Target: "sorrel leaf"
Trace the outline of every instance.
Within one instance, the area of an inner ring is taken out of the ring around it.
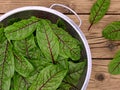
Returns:
[[[109,64],[108,66],[109,70],[109,74],[110,73],[115,75],[120,74],[120,51],[118,51],[113,59]]]
[[[56,90],[59,86],[61,83],[67,72],[67,70],[63,69],[63,68],[56,65],[51,65],[47,67],[42,70],[34,83],[33,83],[29,89],[30,90]]]
[[[106,26],[103,30],[102,35],[106,38],[110,40],[120,40],[120,21],[116,21],[114,22],[113,22]]]
[[[63,82],[62,82],[58,89],[56,90],[70,90],[71,86],[72,85],[67,84]]]
[[[29,85],[30,85],[26,79],[27,78],[25,78],[21,76],[17,73],[15,73],[15,74],[12,81],[13,83],[13,88],[12,86],[13,90],[28,90]]]
[[[40,59],[40,60],[43,59],[43,60],[46,59],[47,60],[44,56],[40,49],[41,48],[36,47],[32,49],[31,49],[29,53],[31,59],[35,59],[33,60]]]
[[[0,28],[0,43],[2,43],[6,38],[4,34],[4,28]]]
[[[66,30],[66,26],[64,21],[62,19],[58,19],[57,21],[57,25],[58,27],[63,29]]]
[[[38,25],[36,35],[38,44],[45,57],[49,60],[51,60],[55,65],[55,62],[58,56],[59,50],[59,43],[57,38],[53,32],[51,27],[49,23],[47,23],[49,22],[43,19],[41,19]]]
[[[19,52],[25,57],[29,59],[38,59],[38,56],[40,59],[40,55],[39,52],[40,54],[40,49],[38,48],[37,47],[34,40],[34,36],[32,35],[22,40],[18,40],[14,41],[14,49]]]
[[[14,74],[14,57],[12,51],[12,47],[10,43],[6,40],[2,41],[4,42],[0,42],[0,90],[9,90],[10,86],[10,82],[12,77]]]
[[[15,63],[15,67],[16,73],[17,71],[20,75],[24,77],[28,77],[29,75],[34,69],[31,63],[24,57],[19,53],[16,51],[14,51]]]
[[[62,66],[63,68],[68,69],[69,67],[68,58],[63,58],[65,57],[58,56],[57,60],[57,64]]]
[[[37,68],[38,67],[42,67],[40,68],[46,67],[49,63],[53,64],[52,63],[48,61],[44,58],[41,58],[41,60],[37,59],[39,60],[35,59],[37,60],[29,60],[29,61],[33,66]]]
[[[12,18],[8,20],[7,23],[8,25],[12,25],[13,23],[23,20],[20,18]]]
[[[110,0],[97,0],[94,4],[91,9],[90,16],[89,20],[91,24],[89,28],[87,29],[90,30],[91,26],[96,23],[100,21],[106,13],[110,5]]]
[[[15,22],[15,23],[11,25],[6,27],[4,31],[5,31],[5,34],[8,40],[19,40],[24,39],[29,36],[36,30],[37,24],[39,21],[39,19],[35,17],[31,17],[31,18],[19,21],[20,22]]]
[[[36,69],[32,72],[30,74],[27,78],[27,80],[29,83],[33,83],[36,79],[41,71],[41,70],[50,65],[52,65],[52,63],[47,62],[43,60],[44,61],[40,60],[30,60],[30,62],[34,65]]]
[[[79,60],[80,58],[80,54],[81,48],[80,47],[80,43],[77,39],[73,38],[70,34],[67,34],[69,33],[65,31],[61,28],[59,28],[55,25],[52,25],[52,28],[60,43],[60,53],[59,54],[64,57],[67,58],[71,58],[73,60]]]
[[[78,82],[83,72],[84,68],[86,64],[85,62],[76,63],[70,62],[69,63],[69,68],[68,73],[64,80],[64,83],[74,86],[77,86],[75,85],[79,83]]]

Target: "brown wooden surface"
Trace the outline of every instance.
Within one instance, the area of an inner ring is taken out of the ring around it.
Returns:
[[[0,0],[0,4],[1,10],[0,8],[0,13],[4,13],[12,9],[23,6],[29,5],[29,6],[33,5],[42,6],[47,6],[47,7],[54,3],[59,3],[64,4],[70,7],[76,11],[76,12],[81,13],[88,13],[90,12],[90,8],[96,0]],[[111,0],[111,4],[110,8],[108,12],[110,15],[110,13],[113,14],[120,13],[120,3],[119,3],[120,1],[118,0]]]
[[[87,90],[120,90],[120,75],[110,75],[107,70],[108,69],[107,66],[109,64],[110,60],[109,59],[103,60],[99,59],[101,60],[97,59],[94,59],[93,62],[93,68],[91,77]]]
[[[88,20],[89,19],[89,15],[90,9],[93,4],[96,0],[0,0],[0,14],[3,14],[13,9],[24,6],[33,6],[31,5],[44,6],[48,7],[52,4],[55,3],[59,3],[64,4],[68,6],[77,12],[80,16],[83,21],[81,28],[81,29],[84,33],[89,43],[92,54],[93,64],[92,73],[91,77],[87,90],[120,90],[120,75],[110,75],[108,72],[108,67],[107,69],[108,64],[113,57],[115,53],[119,50],[120,50],[120,41],[110,41],[103,38],[101,32],[102,34],[102,29],[109,23],[113,21],[120,21],[120,0],[111,0],[111,4],[109,9],[108,11],[102,20],[91,28],[91,31],[88,32],[87,30],[90,24]],[[56,8],[58,9],[62,12],[63,12],[72,19],[78,24],[78,20],[76,19],[74,15],[70,14],[70,12],[60,8]]]

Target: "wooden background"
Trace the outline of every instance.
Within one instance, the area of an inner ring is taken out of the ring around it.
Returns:
[[[68,6],[77,12],[81,18],[83,22],[81,28],[85,35],[89,43],[92,54],[92,59],[93,63],[91,79],[90,80],[87,90],[120,90],[120,75],[116,75],[116,76],[108,74],[108,68],[107,66],[110,61],[113,57],[115,53],[119,50],[120,50],[120,41],[110,41],[103,38],[101,33],[103,28],[109,23],[113,21],[120,21],[120,0],[111,0],[111,4],[109,9],[108,11],[102,20],[91,28],[91,32],[87,30],[90,24],[88,20],[89,18],[90,9],[93,4],[96,0],[0,0],[0,15],[1,15],[13,9],[24,6],[33,6],[31,5],[44,6],[48,7],[51,5],[55,3],[66,4],[64,5]],[[58,8],[60,11],[64,13],[72,19],[78,24],[78,21],[73,14],[66,10],[59,8]]]

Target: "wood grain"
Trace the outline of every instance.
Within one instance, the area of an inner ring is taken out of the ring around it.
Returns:
[[[32,5],[40,6],[44,6],[48,7],[53,4],[56,3],[64,4],[68,6],[74,10],[78,13],[89,13],[90,11],[90,9],[93,4],[93,2],[94,4],[96,0],[0,0],[0,8],[3,8],[1,9],[0,9],[0,13],[4,13],[8,11],[19,7],[28,6],[34,6]],[[120,4],[120,1],[118,0],[111,0],[111,5],[109,10],[107,14],[120,14],[120,6],[119,8]],[[67,12],[68,14],[68,11],[61,10],[64,12]]]
[[[108,73],[108,66],[107,65],[109,64],[110,60],[109,59],[107,60],[98,60],[94,59],[93,62],[92,73],[91,77],[87,90],[120,90],[120,75],[112,75]]]

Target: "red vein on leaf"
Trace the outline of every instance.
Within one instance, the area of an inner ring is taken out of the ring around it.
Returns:
[[[64,41],[62,38],[62,36],[65,34],[59,34],[55,32],[55,34],[58,38],[60,42],[61,42],[65,45],[66,45],[66,47],[70,49],[70,52],[74,51],[72,52],[77,55],[79,55],[72,49],[76,49],[74,48],[69,47],[67,44],[64,43],[66,42],[70,42],[68,41]],[[59,30],[59,28],[56,28],[52,27],[54,31],[55,30]],[[64,48],[65,46],[63,47]],[[63,49],[63,50],[64,50],[64,49]]]
[[[27,86],[27,88],[29,84],[27,80],[22,76],[23,81],[24,79],[25,86]]]
[[[24,30],[24,28],[29,27],[29,26],[38,22],[40,21],[38,20],[34,21],[32,21],[32,22],[24,26],[19,28],[19,29],[13,31],[7,32],[5,33],[11,33],[16,32],[22,30]]]
[[[20,79],[18,87],[18,90],[21,90],[20,86],[21,88],[21,86],[25,88],[26,86],[27,88],[29,84],[28,83],[24,77],[23,76],[19,76]],[[24,87],[22,84],[24,80],[25,85],[24,83]]]
[[[22,80],[21,78],[19,81],[18,90],[20,90],[20,87],[24,85],[21,85],[22,81]],[[22,76],[21,77],[22,79]]]
[[[23,63],[26,61],[22,61],[22,59],[14,53],[13,53],[15,58],[19,61],[17,62],[21,62],[18,64],[21,64],[21,67],[27,68],[25,64]]]
[[[115,67],[115,68],[113,68],[112,72],[116,71],[114,70],[120,65],[120,61]]]
[[[42,90],[43,87],[55,76],[62,71],[62,70],[54,74],[44,83],[42,85],[39,89],[40,90]]]
[[[89,31],[93,25],[95,20],[99,13],[99,12],[101,9],[105,1],[106,0],[103,0],[103,2],[96,13],[96,14],[89,27],[88,30]]]
[[[55,64],[54,57],[52,52],[51,45],[49,40],[48,35],[45,29],[44,28],[45,32],[46,38],[48,42],[48,46],[52,60],[52,63]]]
[[[29,52],[28,48],[30,48],[28,46],[27,39],[25,39],[25,47],[27,59],[28,57],[30,60]]]
[[[66,44],[64,43],[67,42],[67,41],[62,40],[60,36],[59,37],[60,33],[59,35],[56,33],[55,34],[61,42],[65,45],[66,45],[66,48],[67,46],[70,50],[70,53],[72,50],[74,54],[79,55],[72,49],[75,49],[70,47]],[[68,42],[69,42],[70,41],[68,41]],[[63,50],[64,50],[64,49],[63,48]]]
[[[120,30],[115,30],[107,33],[108,34],[115,33],[116,32],[120,32]]]
[[[0,80],[1,78],[0,82],[1,80],[0,85],[0,90],[2,90],[2,85],[3,81],[2,83],[3,77],[4,70],[3,72],[4,68],[4,64],[6,61],[7,56],[6,56],[8,49],[8,44],[9,44],[7,40],[5,52],[4,55],[4,57],[2,65],[2,74]]]

